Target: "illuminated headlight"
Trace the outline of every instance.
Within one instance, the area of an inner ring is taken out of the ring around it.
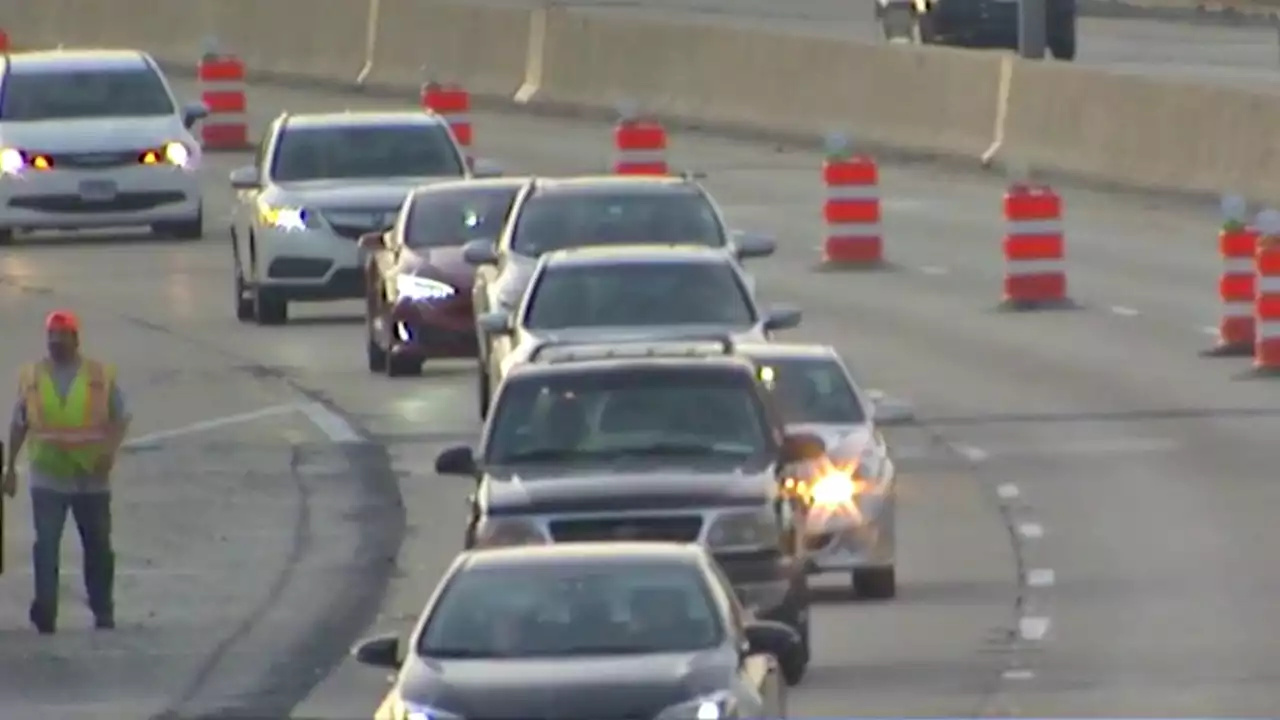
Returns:
[[[431,279],[408,275],[400,275],[397,281],[397,291],[402,299],[419,300],[442,300],[450,298],[457,294],[457,289],[446,283]]]
[[[188,148],[181,143],[175,142],[170,142],[164,146],[163,150],[165,160],[173,165],[181,167],[186,167],[191,159],[191,154]]]
[[[772,507],[766,507],[756,511],[735,512],[718,515],[707,532],[707,545],[713,549],[755,549],[777,546],[780,540],[780,530],[777,517]]]
[[[0,172],[7,174],[18,174],[26,165],[25,159],[20,151],[14,149],[6,148],[0,151]]]
[[[435,708],[405,701],[401,701],[402,711],[395,720],[462,720],[461,716]]]
[[[725,691],[699,697],[666,709],[657,716],[655,720],[730,720],[738,716],[732,705],[732,699]]]
[[[307,211],[301,208],[263,206],[260,211],[263,223],[282,230],[293,231],[304,231],[313,225],[310,215]]]
[[[475,531],[474,546],[479,547],[498,547],[547,544],[549,539],[540,527],[534,522],[519,518],[502,518],[486,517],[481,519]]]

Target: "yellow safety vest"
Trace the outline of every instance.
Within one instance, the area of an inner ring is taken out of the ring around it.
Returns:
[[[77,375],[68,388],[65,398],[60,396],[46,361],[25,366],[20,373],[20,397],[24,398],[28,430],[29,456],[33,469],[54,477],[73,477],[90,473],[105,451],[110,428],[110,391],[114,381],[114,368],[85,358]]]

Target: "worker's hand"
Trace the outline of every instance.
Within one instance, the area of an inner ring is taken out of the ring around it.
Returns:
[[[9,466],[4,469],[2,478],[0,476],[0,492],[9,497],[14,497],[17,490],[17,477],[16,468]]]

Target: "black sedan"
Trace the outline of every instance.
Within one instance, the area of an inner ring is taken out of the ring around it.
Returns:
[[[374,720],[463,720],[470,717],[491,720],[717,720],[733,718],[787,718],[785,686],[775,658],[793,651],[800,638],[786,625],[752,619],[737,601],[732,587],[706,551],[695,545],[659,543],[571,543],[462,552],[445,574],[405,645],[394,634],[366,640],[354,648],[355,659],[370,666],[400,670]]]

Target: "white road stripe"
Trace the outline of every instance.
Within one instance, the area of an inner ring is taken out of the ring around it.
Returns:
[[[1004,483],[997,487],[997,493],[998,497],[1004,500],[1011,500],[1020,497],[1021,493],[1019,488],[1014,483]]]
[[[1139,315],[1139,311],[1133,308],[1125,306],[1111,306],[1110,311],[1117,316],[1128,317],[1135,317]]]
[[[1044,527],[1038,523],[1032,522],[1023,522],[1018,525],[1017,530],[1019,535],[1025,539],[1038,539],[1044,536]]]
[[[1028,571],[1026,575],[1026,583],[1028,587],[1040,588],[1053,587],[1056,583],[1056,575],[1053,569],[1047,568],[1037,568]]]
[[[1036,641],[1043,640],[1049,631],[1050,625],[1050,618],[1041,616],[1030,616],[1019,619],[1019,635],[1023,640],[1032,641]]]
[[[166,440],[249,422],[269,417],[287,414],[299,410],[297,405],[278,405],[254,411],[221,417],[199,422],[176,428],[147,434],[133,438],[123,444],[123,448],[136,448],[156,445]]]
[[[296,408],[301,412],[324,434],[334,443],[365,443],[365,439],[352,425],[341,416],[319,403],[310,403]]]

